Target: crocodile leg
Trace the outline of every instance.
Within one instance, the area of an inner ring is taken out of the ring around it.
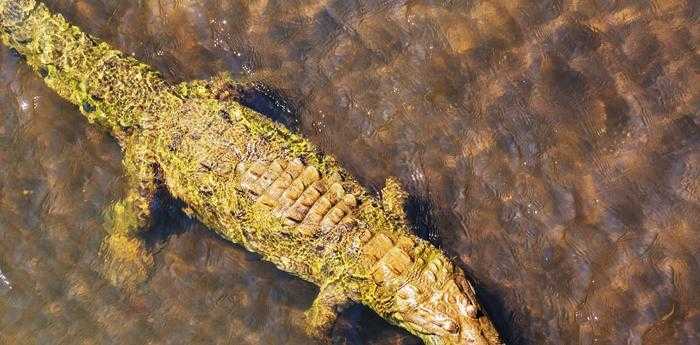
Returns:
[[[388,177],[385,182],[385,186],[382,188],[381,197],[382,206],[389,216],[398,222],[405,224],[407,223],[406,208],[406,201],[408,197],[408,193],[403,188],[403,187],[397,178],[393,177]]]
[[[337,318],[338,313],[352,302],[347,296],[346,292],[334,284],[330,284],[321,288],[320,292],[309,309],[305,312],[307,322],[306,327],[306,332],[311,336],[322,339],[328,336]]]
[[[109,207],[106,211],[105,227],[108,233],[104,240],[100,249],[100,254],[104,259],[104,267],[103,274],[112,284],[128,289],[132,288],[146,279],[153,264],[153,257],[146,250],[144,241],[138,236],[140,232],[146,230],[150,222],[150,205],[156,191],[156,187],[153,161],[150,155],[142,145],[127,145],[124,151],[123,163],[128,185],[128,190],[126,196]]]

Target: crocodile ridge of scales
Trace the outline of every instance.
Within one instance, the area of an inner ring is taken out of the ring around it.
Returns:
[[[482,345],[501,344],[499,336],[477,300],[474,291],[461,270],[453,265],[443,252],[410,232],[404,210],[406,194],[395,179],[389,177],[379,199],[370,194],[329,155],[322,154],[311,142],[236,102],[236,89],[242,87],[226,76],[174,85],[169,84],[153,69],[86,34],[35,0],[0,0],[0,36],[4,44],[14,49],[51,89],[76,106],[89,121],[110,132],[122,146],[124,169],[129,189],[125,197],[112,205],[108,211],[107,232],[101,251],[105,259],[104,276],[115,284],[128,289],[146,279],[154,261],[137,234],[149,227],[151,202],[158,187],[164,187],[187,205],[184,210],[227,239],[261,255],[281,269],[320,286],[320,294],[307,312],[308,332],[314,335],[325,335],[333,324],[338,310],[352,302],[363,303],[388,321],[420,337],[426,344],[443,345],[471,344]]]

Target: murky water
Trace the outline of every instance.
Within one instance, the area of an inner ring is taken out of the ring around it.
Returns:
[[[46,2],[84,29],[158,67],[171,81],[206,78],[222,69],[269,86],[250,103],[294,126],[340,160],[366,185],[376,189],[388,175],[399,176],[414,196],[411,207],[420,233],[440,244],[477,281],[481,298],[510,344],[696,344],[700,342],[700,82],[698,3],[693,1],[273,1],[60,1]],[[173,203],[164,202],[156,229],[157,269],[145,287],[128,296],[100,279],[96,252],[102,236],[101,210],[123,193],[119,149],[111,138],[87,125],[75,109],[54,96],[5,46],[0,53],[0,344],[309,344],[299,321],[316,292],[314,287],[284,273],[210,234],[203,226],[184,217]],[[333,333],[336,344],[420,344],[418,340],[391,326],[361,307],[346,311]]]

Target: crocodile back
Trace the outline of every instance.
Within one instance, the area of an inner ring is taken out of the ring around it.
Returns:
[[[167,187],[174,196],[184,201],[195,216],[224,237],[262,255],[281,269],[320,285],[344,271],[352,254],[346,245],[358,227],[353,214],[365,197],[364,190],[341,169],[319,154],[313,145],[304,139],[288,140],[292,133],[256,112],[235,103],[185,95],[187,99],[178,113],[161,119],[154,130],[145,134],[156,139],[154,145]]]
[[[316,167],[303,164],[301,160],[276,159],[269,162],[258,161],[240,163],[237,168],[242,177],[240,185],[241,189],[249,193],[255,201],[270,208],[271,215],[279,218],[294,231],[306,236],[314,237],[334,231],[339,231],[339,227],[354,228],[355,220],[352,214],[358,204],[355,195],[346,192],[339,175],[322,176]]]

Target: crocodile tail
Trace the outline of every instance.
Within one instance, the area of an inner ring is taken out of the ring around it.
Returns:
[[[128,128],[138,124],[143,114],[161,105],[164,100],[172,102],[174,97],[163,97],[163,91],[169,89],[167,83],[151,68],[97,40],[69,23],[59,14],[53,14],[43,3],[32,0],[0,0],[0,33],[1,41],[24,59],[31,68],[42,77],[47,85],[68,101],[78,106],[90,122],[98,123],[116,135]]]
[[[11,30],[15,27],[21,25],[37,5],[37,2],[33,0],[0,0],[0,12],[3,14],[0,18],[0,25],[3,30]]]

